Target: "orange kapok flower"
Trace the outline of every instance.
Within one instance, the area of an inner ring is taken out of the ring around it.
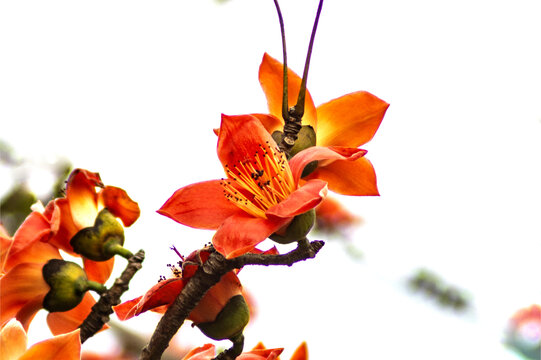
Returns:
[[[521,309],[515,313],[509,321],[505,340],[506,344],[532,360],[538,359],[541,352],[541,305],[537,304],[534,304],[526,308]]]
[[[61,360],[80,359],[81,346],[79,334],[79,329],[63,335],[59,335],[35,344],[27,350],[27,337],[26,332],[21,323],[13,319],[4,326],[0,332],[0,346],[1,352],[0,359],[5,360],[31,360],[35,359],[52,360],[63,359]]]
[[[50,259],[61,259],[58,249],[50,244],[42,241],[50,236],[50,224],[43,214],[35,210],[25,220],[16,232],[13,239],[5,235],[0,236],[2,248],[2,261],[0,265],[2,276],[0,276],[0,327],[14,317],[21,322],[23,327],[27,329],[34,316],[43,306],[43,300],[51,288],[43,278],[43,267]],[[48,313],[47,321],[53,334],[65,333],[76,329],[88,315],[95,301],[90,294],[86,294],[82,302],[73,309],[65,312]]]
[[[93,226],[99,211],[106,207],[115,217],[120,218],[126,227],[131,225],[139,218],[140,210],[138,204],[132,200],[123,189],[111,186],[104,186],[98,173],[94,173],[83,169],[74,169],[68,178],[66,188],[66,197],[53,200],[48,204],[44,213],[50,221],[53,234],[49,242],[54,245],[72,255],[77,256],[70,244],[70,240],[81,230]],[[114,257],[106,261],[95,261],[83,258],[85,270],[90,280],[104,283],[110,276],[114,263]]]
[[[173,303],[184,287],[197,270],[210,256],[209,250],[201,249],[194,252],[188,256],[182,264],[182,271],[173,268],[174,277],[159,282],[148,291],[145,295],[123,303],[113,308],[120,320],[126,320],[149,310],[163,313]],[[223,275],[219,282],[209,289],[189,315],[187,319],[192,321],[197,326],[208,336],[212,337],[214,329],[210,329],[210,336],[207,324],[215,322],[222,311],[233,299],[240,300],[242,296],[242,286],[234,270]],[[246,303],[240,305],[244,307],[245,314],[240,324],[226,324],[227,329],[218,329],[220,339],[229,338],[242,330],[248,321],[248,311]]]
[[[223,115],[218,137],[217,153],[226,173],[227,178],[197,183],[178,189],[157,212],[182,224],[196,228],[217,230],[213,238],[213,244],[218,251],[229,258],[235,257],[251,251],[269,236],[286,226],[297,216],[303,214],[317,206],[327,194],[327,183],[319,179],[300,182],[301,173],[306,165],[315,160],[346,160],[353,161],[363,156],[367,152],[359,149],[312,147],[298,153],[288,162],[285,156],[257,118],[250,115],[229,116]]]
[[[336,146],[352,148],[356,148],[371,140],[379,127],[389,104],[367,92],[361,91],[348,94],[321,105],[316,108],[310,94],[307,89],[306,94],[304,115],[302,120],[303,124],[312,126],[316,134],[316,146]],[[372,165],[368,159],[362,157],[355,161],[336,161],[320,163],[316,170],[306,177],[306,179],[321,179],[327,181],[330,190],[344,195],[379,195],[377,187],[375,172]],[[259,71],[259,80],[267,99],[271,116],[257,115],[267,130],[271,133],[282,130],[284,124],[282,117],[283,64],[265,53]],[[288,104],[295,104],[301,84],[301,78],[288,68]]]
[[[266,349],[262,343],[259,343],[250,351],[243,353],[236,358],[239,360],[272,360],[279,359],[279,355],[283,352],[283,348]],[[216,350],[214,344],[206,344],[190,351],[182,360],[212,360],[216,355]],[[306,343],[304,341],[296,350],[290,360],[308,360],[308,355]]]

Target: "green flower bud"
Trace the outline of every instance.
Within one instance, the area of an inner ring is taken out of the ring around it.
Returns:
[[[291,223],[288,225],[283,234],[274,233],[269,237],[273,240],[281,244],[287,244],[304,239],[309,232],[313,226],[315,221],[315,211],[316,210],[312,209],[304,213],[296,216],[295,216]]]
[[[51,288],[44,298],[42,307],[50,312],[67,311],[76,307],[82,300],[87,290],[94,290],[101,293],[106,290],[103,285],[92,281],[89,281],[85,272],[78,264],[58,259],[51,259],[46,263],[42,269],[42,274],[45,281]]]
[[[69,241],[75,252],[93,261],[104,261],[108,260],[117,254],[127,258],[131,257],[132,253],[122,247],[124,240],[124,230],[122,226],[112,214],[107,209],[103,209],[98,214],[93,226],[82,229]]]
[[[312,126],[308,125],[303,125],[298,133],[298,137],[293,146],[289,152],[289,157],[291,158],[299,152],[308,148],[316,145],[316,134]],[[318,162],[317,160],[311,162],[305,166],[301,177],[305,177],[312,173],[317,168]],[[279,144],[281,141],[283,133],[279,131],[274,131],[271,137]]]
[[[242,295],[236,295],[231,298],[217,316],[215,320],[211,322],[200,323],[195,325],[207,336],[215,340],[233,339],[239,336],[249,321],[249,309],[247,303]]]

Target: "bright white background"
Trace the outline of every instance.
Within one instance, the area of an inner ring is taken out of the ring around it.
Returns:
[[[330,240],[315,260],[284,269],[247,268],[240,273],[244,284],[256,297],[260,315],[246,331],[247,349],[261,339],[269,347],[285,347],[285,360],[302,340],[307,340],[312,359],[512,359],[516,357],[500,343],[507,319],[519,308],[541,301],[539,281],[541,246],[541,24],[539,0],[373,1],[328,0],[324,5],[314,51],[308,84],[316,105],[355,90],[367,90],[392,104],[376,136],[365,148],[377,171],[381,198],[340,198],[366,221],[350,238],[365,255],[361,261],[347,256],[342,243]],[[176,260],[168,246],[173,244],[185,254],[209,241],[213,233],[184,227],[154,213],[177,188],[190,183],[224,176],[215,154],[216,138],[211,128],[219,126],[220,113],[235,114],[266,111],[266,102],[257,80],[258,67],[264,52],[282,58],[278,20],[271,0],[232,0],[222,5],[210,0],[186,1],[3,1],[0,5],[0,138],[10,143],[18,154],[39,163],[58,156],[66,157],[76,166],[99,172],[105,183],[122,187],[142,206],[141,218],[127,233],[127,248],[145,248],[148,257],[125,299],[138,296],[167,271],[165,264]],[[471,294],[474,308],[461,317],[405,290],[404,279],[419,267],[426,267]],[[291,67],[301,73],[316,5],[315,0],[282,1]],[[125,325],[150,332],[157,318],[149,314]],[[180,338],[199,346],[207,341],[188,326]],[[103,335],[87,345],[107,347],[110,341]],[[10,176],[4,169],[1,177],[3,192]],[[43,337],[36,325],[31,328],[31,336]]]

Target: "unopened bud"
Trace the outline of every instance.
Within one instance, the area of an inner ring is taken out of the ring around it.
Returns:
[[[69,241],[75,252],[93,261],[104,261],[108,260],[117,254],[128,258],[133,255],[127,250],[122,247],[124,240],[124,230],[122,226],[118,221],[107,209],[103,209],[98,214],[93,226],[82,229]]]
[[[249,309],[247,303],[242,295],[236,295],[231,298],[217,316],[215,320],[211,322],[200,323],[195,325],[207,336],[215,340],[233,339],[240,335],[247,324],[249,320]]]
[[[279,231],[271,235],[270,238],[275,241],[281,244],[287,244],[304,239],[309,232],[313,226],[315,221],[315,211],[316,210],[312,209],[304,213],[296,216],[295,216],[291,222],[283,232]]]
[[[106,290],[103,285],[92,281],[89,281],[85,272],[78,264],[58,259],[50,259],[44,266],[42,270],[42,274],[45,281],[50,287],[49,291],[46,295],[43,301],[43,308],[50,312],[67,311],[76,307],[82,300],[87,290],[94,290],[100,293]]]

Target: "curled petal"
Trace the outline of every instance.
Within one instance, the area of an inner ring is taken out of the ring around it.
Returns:
[[[10,252],[8,256],[6,257],[4,265],[4,271],[6,272],[15,266],[22,263],[39,263],[44,264],[49,260],[53,258],[61,259],[61,257],[59,252],[57,248],[47,243],[42,242],[38,241],[33,243],[25,248],[24,251],[14,252]]]
[[[71,238],[81,229],[74,223],[68,199],[62,198],[50,202],[46,208],[46,215],[50,221],[53,234],[49,242],[53,245],[61,249],[74,256],[78,256],[73,250],[70,244]]]
[[[328,182],[329,190],[345,195],[364,196],[375,196],[379,195],[376,176],[373,166],[367,158],[363,157],[355,161],[336,161],[324,167],[318,167],[313,173],[306,177],[306,179],[321,179]]]
[[[228,217],[242,211],[236,206],[227,200],[223,194],[223,188],[220,184],[222,180],[212,180],[189,185],[180,189],[175,192],[157,212],[187,226],[204,229],[217,229]]]
[[[0,348],[2,351],[1,359],[19,359],[22,354],[26,351],[27,345],[27,338],[26,333],[23,327],[20,322],[15,319],[11,319],[2,329],[0,332]]]
[[[355,148],[329,147],[313,146],[315,147],[310,147],[298,153],[291,159],[289,163],[294,180],[298,182],[306,165],[313,161],[324,161],[318,165],[318,168],[325,166],[333,161],[342,160],[353,161],[358,159],[368,153],[364,150]]]
[[[272,216],[267,219],[254,217],[243,212],[234,215],[225,220],[222,225],[215,234],[213,238],[213,244],[218,251],[228,258],[232,258],[252,251],[256,245],[263,241],[270,235],[290,221],[292,218],[281,218]]]
[[[317,145],[324,146],[331,146],[358,147],[370,141],[378,129],[387,109],[389,104],[369,93],[364,91],[360,91],[343,96],[321,105],[317,109],[318,122],[317,135]]]
[[[140,216],[140,209],[137,203],[130,198],[127,194],[126,191],[120,188],[112,186],[106,186],[99,194],[99,202],[103,204],[113,215],[121,219],[125,227],[131,226]]]
[[[324,181],[315,179],[310,181],[309,181],[298,189],[291,193],[290,196],[281,202],[267,210],[265,214],[283,218],[291,218],[297,215],[299,215],[315,207],[324,199],[327,194],[327,183]]]
[[[281,120],[282,117],[283,79],[283,65],[277,60],[265,53],[259,71],[259,81],[266,96],[270,113]],[[288,68],[288,108],[296,104],[302,79],[295,73]],[[311,125],[317,131],[317,115],[315,106],[308,89],[305,96],[305,107],[303,119],[303,125]]]
[[[112,308],[120,320],[126,320],[143,312],[166,305],[170,305],[182,290],[185,284],[185,280],[181,278],[173,278],[164,280],[155,285],[143,296],[123,303]]]
[[[237,357],[238,360],[276,360],[282,352],[284,348],[278,348],[274,349],[257,349],[246,352]]]
[[[79,332],[81,331],[78,329],[66,334],[57,336],[38,343],[29,348],[22,357],[17,360],[30,360],[34,359],[53,360],[59,359],[66,360],[76,360],[80,359],[81,345]]]

